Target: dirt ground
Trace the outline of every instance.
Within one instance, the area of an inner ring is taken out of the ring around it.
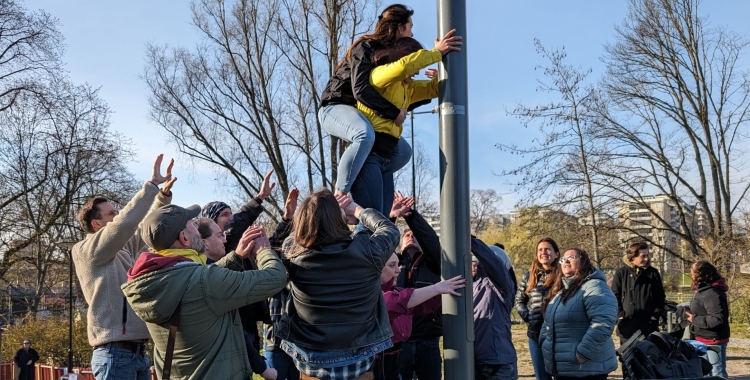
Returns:
[[[727,371],[731,380],[750,380],[750,348],[733,347],[731,339],[727,351]],[[520,379],[534,379],[534,372],[528,352],[528,344],[526,334],[525,325],[513,325],[512,331],[514,344],[518,358],[518,370]],[[609,379],[622,379],[621,371],[619,367],[617,371],[610,374]]]

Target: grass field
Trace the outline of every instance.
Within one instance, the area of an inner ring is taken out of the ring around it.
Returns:
[[[530,357],[528,353],[528,346],[526,334],[526,326],[522,324],[513,324],[512,329],[513,343],[517,353],[519,378],[524,379],[534,379],[534,373]],[[728,349],[728,371],[731,379],[738,380],[750,380],[750,348],[731,347],[731,340]],[[737,339],[750,339],[750,335],[749,326],[745,324],[732,324],[731,328],[732,332],[732,338]],[[610,379],[622,379],[621,373],[618,366],[618,370],[610,374]],[[262,376],[255,374],[252,380],[263,380]],[[619,342],[618,338],[614,335],[615,345]],[[442,351],[442,339],[441,341],[441,353]]]

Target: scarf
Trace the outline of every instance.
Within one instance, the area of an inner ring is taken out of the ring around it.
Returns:
[[[192,249],[180,249],[177,248],[173,249],[168,249],[152,252],[158,255],[166,257],[171,257],[178,256],[199,263],[203,265],[207,265],[207,258],[204,254],[200,254],[196,251]]]

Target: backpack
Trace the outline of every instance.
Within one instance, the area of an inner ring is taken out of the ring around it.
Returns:
[[[634,359],[630,363],[634,373],[639,379],[661,379],[702,377],[704,373],[704,365],[703,361],[693,346],[678,339],[664,332],[652,332],[647,339],[637,344],[634,348],[635,352]]]

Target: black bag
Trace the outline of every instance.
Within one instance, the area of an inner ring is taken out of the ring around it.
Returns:
[[[703,366],[700,356],[692,346],[664,332],[653,332],[645,341],[638,343],[634,348],[636,357],[630,363],[637,378],[644,379],[657,379],[690,378],[703,376]]]

